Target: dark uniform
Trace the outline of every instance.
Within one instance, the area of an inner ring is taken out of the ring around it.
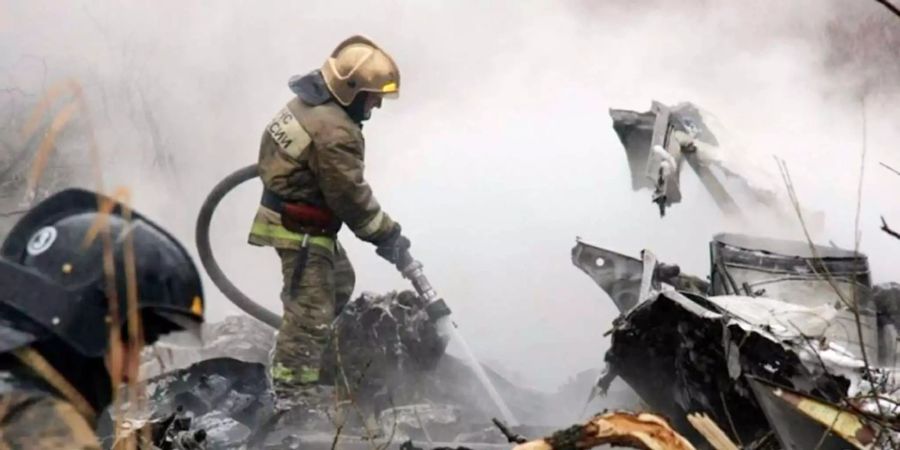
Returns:
[[[198,337],[204,309],[199,275],[188,254],[170,235],[138,213],[131,211],[127,220],[123,215],[122,207],[96,194],[80,190],[68,190],[52,196],[33,208],[16,224],[2,245],[0,263],[0,449],[101,449],[94,430],[98,413],[104,410],[113,400],[112,378],[107,357],[111,323],[127,324],[128,290],[124,274],[130,270],[137,285],[137,306],[145,343],[151,344],[172,331],[190,331]],[[108,280],[104,273],[103,257],[110,257],[118,278]],[[109,287],[116,293],[118,316],[110,315]],[[112,244],[105,248],[102,238],[93,233],[94,228],[113,237]],[[97,212],[100,203],[112,206],[110,213]],[[126,325],[122,325],[121,336],[127,336]]]

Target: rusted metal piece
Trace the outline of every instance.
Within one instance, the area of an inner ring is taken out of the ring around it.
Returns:
[[[573,426],[555,433],[549,437],[517,445],[513,450],[563,450],[586,449],[604,445],[612,445],[645,450],[695,450],[694,446],[671,427],[663,417],[649,413],[609,412],[595,416],[587,424]]]

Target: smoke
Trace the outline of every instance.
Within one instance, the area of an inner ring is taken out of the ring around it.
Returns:
[[[192,248],[194,216],[209,189],[224,175],[255,161],[264,125],[291,96],[285,85],[289,76],[318,67],[337,42],[353,33],[368,34],[394,55],[402,70],[402,97],[386,103],[366,125],[367,175],[385,209],[401,223],[435,288],[453,308],[455,320],[477,354],[517,380],[549,391],[578,371],[601,366],[614,305],[568,259],[576,237],[635,256],[643,247],[697,275],[708,274],[708,241],[713,234],[736,226],[723,220],[708,196],[691,176],[683,176],[684,201],[660,219],[646,192],[631,192],[624,151],[610,126],[608,108],[646,110],[654,98],[668,104],[690,101],[715,114],[764,165],[774,154],[788,161],[803,206],[826,212],[826,228],[820,239],[851,248],[863,134],[861,96],[865,96],[868,147],[861,226],[863,251],[868,253],[876,282],[894,279],[900,244],[877,231],[881,213],[900,227],[899,178],[877,165],[878,160],[900,167],[896,78],[876,77],[896,66],[859,67],[875,59],[842,60],[833,40],[850,39],[862,21],[887,14],[874,2],[831,1],[679,2],[480,2],[222,1],[213,3],[162,1],[134,4],[42,1],[0,3],[0,61],[8,87],[21,86],[29,92],[17,105],[33,103],[48,83],[70,77],[83,83],[103,156],[106,187],[129,186],[136,207],[167,226]],[[244,186],[224,201],[213,221],[213,244],[227,274],[251,296],[279,310],[280,273],[275,251],[247,246],[246,235],[258,201],[259,184]],[[346,230],[341,237],[357,269],[357,292],[408,288],[404,279]],[[218,319],[238,311],[206,282],[210,318]],[[87,153],[82,144],[56,150],[70,156]],[[900,20],[881,25],[896,37]],[[783,234],[801,237],[798,224]]]

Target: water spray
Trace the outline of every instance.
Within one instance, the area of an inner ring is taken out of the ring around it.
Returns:
[[[440,337],[446,341],[455,340],[462,348],[465,360],[471,368],[508,425],[517,426],[518,422],[487,375],[482,366],[450,317],[451,312],[445,301],[437,295],[424,273],[422,264],[409,257],[410,262],[405,268],[401,269],[401,274],[412,283],[418,295],[426,301],[425,309],[430,318],[435,322]]]

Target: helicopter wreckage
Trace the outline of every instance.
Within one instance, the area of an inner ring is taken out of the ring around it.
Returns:
[[[897,448],[900,438],[900,399],[894,395],[900,307],[900,284],[872,285],[866,255],[829,246],[736,234],[718,234],[711,240],[709,274],[700,277],[682,273],[679,265],[660,262],[649,249],[634,257],[577,240],[571,261],[606,293],[620,313],[608,332],[612,344],[605,355],[606,368],[596,381],[582,377],[552,395],[518,387],[487,367],[483,368],[522,425],[508,427],[492,418],[500,415],[485,393],[473,388],[475,373],[465,362],[445,353],[446,345],[425,311],[426,303],[413,292],[360,296],[345,307],[334,321],[335,337],[327,352],[325,371],[334,383],[323,390],[318,408],[299,407],[277,414],[267,376],[273,329],[248,317],[234,317],[208,326],[205,349],[156,348],[144,355],[150,407],[135,424],[160,423],[175,416],[191,418],[181,433],[202,433],[208,448],[420,448],[523,449],[584,448],[605,443],[656,449],[862,449]],[[789,200],[766,188],[766,173],[722,150],[723,137],[709,116],[690,103],[668,107],[655,101],[650,112],[612,110],[613,127],[626,149],[634,190],[649,189],[661,214],[681,200],[679,182],[684,163],[691,168],[724,214],[739,215],[751,210],[782,218],[791,213]],[[603,412],[582,425],[553,431],[580,418],[571,410],[573,391],[580,401],[607,393],[614,379],[622,379],[646,407],[648,413]],[[806,212],[814,228],[822,215]],[[529,442],[524,436],[547,438]]]

